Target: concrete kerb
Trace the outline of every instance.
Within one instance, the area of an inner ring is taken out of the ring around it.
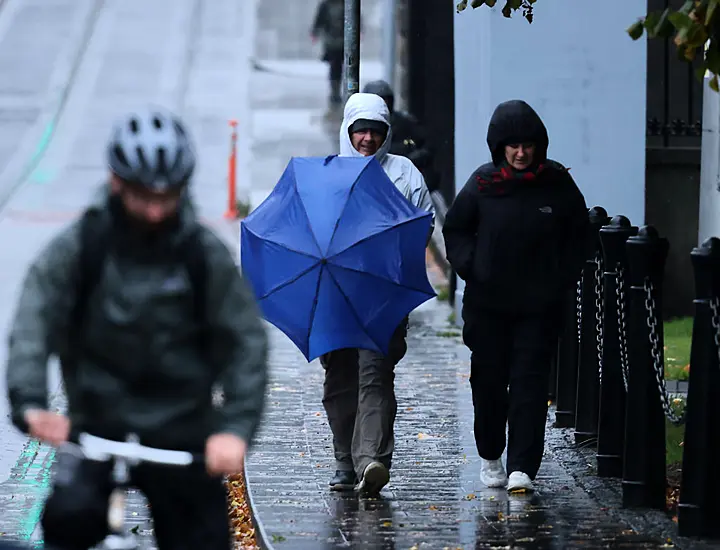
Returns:
[[[236,191],[237,199],[245,201],[253,208],[250,201],[251,161],[252,138],[253,132],[250,102],[250,88],[251,78],[247,78],[244,85],[243,99],[240,103],[238,113],[238,122],[241,129],[238,135],[237,150],[237,187]],[[244,484],[248,507],[258,546],[263,550],[275,550],[259,516],[249,481],[247,469],[248,458],[243,463]],[[247,74],[251,76],[253,68],[253,60],[257,30],[257,19],[259,0],[242,0],[248,4],[248,12],[252,16],[246,17],[243,35],[247,38],[244,47],[244,52],[251,52],[247,57]],[[236,262],[239,271],[241,271],[240,226],[244,217],[239,217],[237,227],[237,246],[233,251],[237,253]]]
[[[244,462],[243,473],[245,480],[245,489],[248,507],[250,511],[251,518],[254,529],[256,539],[259,547],[263,550],[275,550],[266,531],[264,525],[256,511],[257,508],[254,501],[252,490],[248,481],[247,464],[247,460]]]

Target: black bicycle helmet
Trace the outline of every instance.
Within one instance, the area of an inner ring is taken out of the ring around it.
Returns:
[[[130,183],[138,184],[152,191],[160,192],[180,188],[188,184],[195,167],[195,154],[190,138],[180,119],[168,111],[158,108],[153,108],[143,111],[133,112],[125,116],[115,124],[108,147],[108,160],[110,169],[120,178]]]

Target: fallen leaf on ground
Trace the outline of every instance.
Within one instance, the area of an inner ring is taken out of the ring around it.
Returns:
[[[249,550],[259,550],[255,532],[249,507],[246,498],[245,480],[243,474],[238,474],[228,478],[226,482],[226,488],[228,492],[229,510],[229,517],[232,533],[235,540],[241,548]]]

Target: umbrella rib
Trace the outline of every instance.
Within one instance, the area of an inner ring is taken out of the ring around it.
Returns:
[[[424,216],[412,218],[396,224],[392,226],[387,227],[378,232],[371,235],[365,237],[357,241],[351,245],[327,257],[328,261],[349,250],[361,244],[370,239],[392,230],[396,228],[418,220],[423,218]]]
[[[332,263],[333,267],[365,275],[390,283],[396,287],[417,292],[424,294],[428,294],[427,291],[414,287],[415,286],[404,285],[390,279],[367,271],[363,271],[359,269],[352,268],[335,263]]]
[[[327,272],[332,279],[338,290],[345,300],[349,308],[358,324],[368,338],[375,344],[378,349],[383,349],[374,338],[368,333],[366,329],[354,308],[349,298],[343,290],[341,286],[338,282],[333,275],[331,270],[327,268]]]
[[[302,271],[289,280],[279,285],[274,287],[264,294],[259,300],[262,300],[267,298],[274,293],[292,284],[317,267],[320,262],[319,262]]]
[[[246,227],[247,231],[251,233],[259,239],[268,243],[271,243],[288,251],[310,258],[318,260],[320,259],[310,253],[294,249],[283,243],[279,242],[267,237],[259,235],[254,231]]]
[[[342,219],[353,192],[360,178],[364,172],[369,166],[370,162],[367,162],[366,164],[356,177],[348,193],[347,199],[339,216],[335,223],[331,237],[329,241],[328,246],[326,253],[331,249],[335,236],[339,227],[340,222]]]
[[[305,204],[301,195],[299,192],[297,182],[297,177],[294,177],[293,180],[294,186],[294,190],[302,206],[302,211],[305,216],[309,230],[318,251],[322,257],[323,253],[321,249],[308,215]],[[293,175],[295,175],[295,170],[293,165]]]
[[[310,346],[310,339],[318,305],[320,288],[323,273],[327,266],[322,263],[320,267],[320,271],[317,282],[315,294],[310,314],[309,321],[307,336],[307,345],[306,347],[309,354]]]

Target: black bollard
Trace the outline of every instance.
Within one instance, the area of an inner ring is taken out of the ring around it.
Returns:
[[[720,350],[718,344],[720,340],[720,239],[710,238],[700,247],[694,249],[691,254],[695,277],[696,293],[691,355],[691,363],[686,414],[686,426],[684,442],[682,478],[678,509],[679,535],[686,536],[720,537],[720,470]]]
[[[626,347],[624,343],[626,334],[626,313],[624,292],[627,267],[626,242],[629,237],[637,233],[637,227],[632,226],[629,220],[623,216],[615,216],[608,225],[602,228],[599,233],[604,259],[604,300],[603,315],[602,362],[600,370],[600,402],[598,428],[597,461],[598,477],[622,477],[623,459],[626,391],[625,385]]]
[[[651,347],[649,325],[653,322],[660,325],[662,288],[664,276],[664,270],[669,248],[668,239],[660,238],[654,226],[643,226],[637,235],[629,238],[626,246],[629,269],[629,305],[628,334],[629,368],[625,426],[625,451],[622,486],[624,507],[639,507],[664,510],[666,493],[666,462],[665,415],[659,391],[655,368],[664,372],[661,335],[656,333],[658,337],[655,342],[660,349]],[[646,282],[652,283],[651,295],[653,300],[648,300]],[[654,311],[647,311],[654,300],[655,306]]]
[[[557,357],[556,398],[555,427],[563,428],[574,427],[575,423],[576,400],[577,392],[580,318],[582,293],[580,280],[582,276],[582,271],[578,275],[578,284],[565,297],[563,308],[564,323],[558,345]]]
[[[556,402],[557,392],[558,360],[558,351],[556,347],[552,356],[550,364],[550,372],[548,388],[548,401],[554,403]]]
[[[597,438],[599,399],[599,384],[598,373],[599,365],[598,320],[596,314],[602,299],[602,257],[599,236],[600,229],[610,221],[605,209],[596,206],[589,210],[590,225],[587,238],[587,259],[583,270],[581,296],[581,323],[578,366],[575,428],[574,436],[576,444],[585,444]]]

